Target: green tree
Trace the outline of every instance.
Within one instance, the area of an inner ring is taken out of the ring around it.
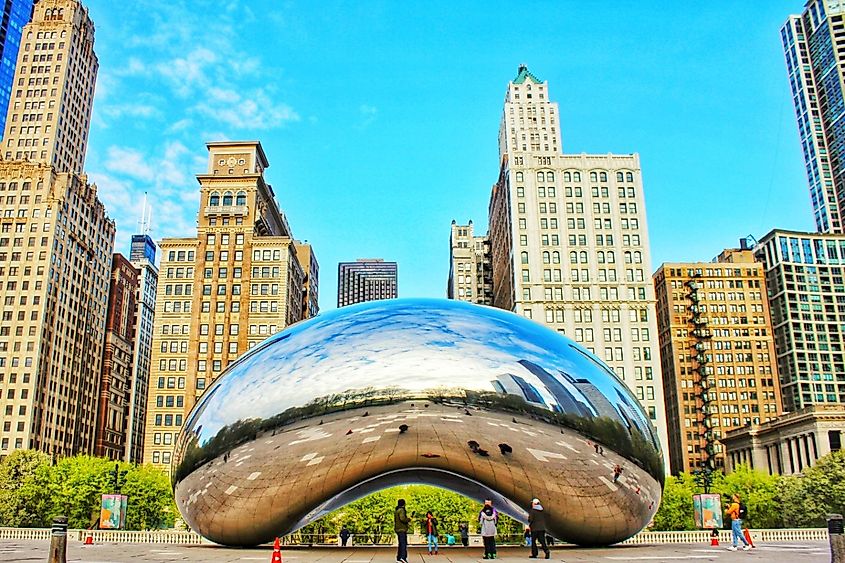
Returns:
[[[671,476],[667,477],[660,506],[653,519],[652,529],[661,531],[666,530],[695,530],[693,504],[693,496],[697,490],[697,486],[691,474],[684,473],[677,476]]]
[[[810,527],[821,527],[826,525],[826,516],[830,513],[842,514],[845,509],[845,451],[836,451],[822,458],[812,467],[804,471],[803,476],[783,477],[780,489],[780,496],[785,526]]]
[[[55,465],[51,474],[50,491],[54,499],[53,516],[60,514],[67,516],[69,528],[89,528],[98,521],[102,494],[114,492],[110,473],[114,466],[114,462],[104,458],[81,455],[62,459]],[[127,470],[129,464],[124,464]]]
[[[48,525],[51,508],[51,499],[48,488],[50,480],[50,458],[46,454],[32,450],[17,450],[6,457],[0,464],[0,525],[14,527],[39,527]]]
[[[719,489],[722,494],[723,503],[727,503],[733,494],[739,494],[747,508],[748,514],[743,523],[748,527],[755,528],[776,528],[783,525],[781,510],[780,485],[781,477],[758,470],[752,469],[745,465],[739,465],[734,471],[724,476]]]
[[[149,465],[139,465],[131,468],[127,473],[121,489],[122,494],[128,495],[127,504],[126,528],[136,530],[156,529],[166,527],[172,527],[177,514],[177,510],[173,497],[169,478],[162,470]]]

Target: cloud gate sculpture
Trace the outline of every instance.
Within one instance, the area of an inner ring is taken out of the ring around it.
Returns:
[[[548,532],[559,539],[583,545],[608,545],[633,536],[649,522],[660,502],[664,473],[662,454],[652,425],[632,394],[607,366],[584,348],[556,332],[510,312],[455,301],[416,299],[372,302],[332,311],[292,326],[263,342],[234,363],[204,394],[189,416],[177,442],[173,476],[177,505],[190,527],[214,542],[229,545],[256,545],[293,531],[336,508],[379,489],[403,483],[427,483],[447,488],[480,500],[490,497],[499,510],[525,522],[532,497],[540,498],[547,512]]]

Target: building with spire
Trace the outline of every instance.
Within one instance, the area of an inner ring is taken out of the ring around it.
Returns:
[[[516,77],[507,84],[499,132],[499,175],[491,194],[488,210],[493,283],[493,306],[516,312],[568,335],[604,360],[638,397],[657,429],[664,449],[668,451],[667,431],[661,374],[659,365],[654,287],[650,282],[651,263],[641,171],[638,154],[563,154],[559,107],[552,100],[548,84],[520,64]]]
[[[7,116],[0,169],[0,295],[4,301],[0,331],[0,412],[4,413],[0,444],[0,457],[18,449],[38,449],[55,457],[94,452],[98,405],[115,228],[98,197],[97,189],[82,172],[98,61],[93,51],[94,28],[87,11],[77,0],[41,0],[36,6],[32,22],[25,26],[15,74],[15,88]]]
[[[208,143],[208,171],[197,176],[200,188],[197,236],[189,238],[166,238],[161,241],[160,279],[156,299],[143,460],[169,471],[175,439],[188,413],[205,390],[230,364],[252,347],[283,328],[305,318],[313,309],[309,295],[317,296],[317,263],[309,246],[294,240],[287,218],[279,207],[272,187],[265,181],[264,172],[270,164],[259,141],[223,141]],[[308,263],[308,282],[302,263]]]

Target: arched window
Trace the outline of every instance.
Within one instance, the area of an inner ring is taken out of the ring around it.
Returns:
[[[607,182],[608,177],[606,172],[601,172],[600,175],[600,181],[603,182]]]
[[[615,255],[614,251],[608,251],[607,254],[607,263],[615,263]]]
[[[600,265],[605,263],[605,255],[603,251],[599,251],[598,253],[597,251],[597,261]]]
[[[230,206],[232,205],[233,197],[232,193],[227,191],[228,192],[224,192],[223,198],[222,201],[222,205],[226,206]]]
[[[555,178],[554,176],[554,172],[547,172],[546,175],[546,181],[549,182],[554,182]]]
[[[571,251],[569,255],[570,263],[573,264],[577,264],[578,262],[578,256],[576,251]]]
[[[624,260],[626,264],[628,264],[632,263],[632,253],[629,251],[625,251],[624,254]]]
[[[220,202],[220,197],[218,193],[214,192],[210,195],[209,200],[209,206],[219,206]]]
[[[623,172],[617,172],[616,177],[617,182],[621,182],[620,183],[624,181],[624,176]]]
[[[574,181],[576,182],[580,182],[581,180],[581,176],[580,172],[574,172],[573,177]]]
[[[626,176],[627,181],[632,183],[634,181],[632,172],[628,172],[627,171]]]
[[[237,193],[236,198],[236,205],[241,206],[243,206],[247,204],[247,197],[245,192],[242,191]]]
[[[528,252],[524,251],[522,252],[521,253],[521,263],[524,264],[528,264],[529,262]]]
[[[537,181],[540,182],[544,182],[545,180],[545,176],[544,172],[540,171],[541,172],[537,172]]]
[[[581,251],[579,254],[580,261],[581,263],[585,264],[588,262],[587,253],[586,251]]]
[[[598,180],[598,176],[596,172],[591,172],[590,175],[590,181],[593,182],[597,182]]]
[[[544,251],[542,256],[543,258],[543,263],[545,264],[549,264],[550,262],[550,254],[548,251]]]
[[[640,251],[635,251],[633,255],[634,263],[641,263],[642,261],[642,256]]]
[[[563,178],[565,182],[570,182],[572,178],[572,174],[569,172],[564,172],[563,174]]]
[[[63,19],[63,10],[64,9],[60,8],[58,10],[58,19]]]
[[[516,172],[516,181],[519,182],[523,182],[523,172]]]

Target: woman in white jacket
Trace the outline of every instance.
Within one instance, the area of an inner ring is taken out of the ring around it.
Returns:
[[[497,533],[497,528],[498,512],[492,506],[492,501],[487,500],[479,515],[480,531],[483,541],[485,550],[484,555],[484,559],[496,559],[496,550],[495,537]]]

